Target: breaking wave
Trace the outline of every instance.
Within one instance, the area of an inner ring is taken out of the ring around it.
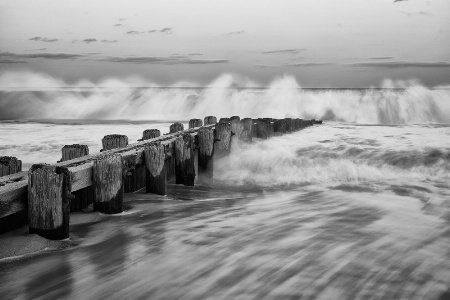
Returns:
[[[183,82],[170,87],[164,87],[135,78],[125,80],[111,79],[97,83],[83,81],[70,85],[61,80],[37,73],[21,72],[7,72],[0,74],[0,119],[6,120],[29,119],[89,119],[112,120],[124,119],[135,120],[185,120],[212,115],[223,117],[238,115],[242,117],[265,117],[282,118],[289,117],[312,118],[362,124],[399,124],[450,123],[450,87],[428,88],[414,82],[395,82],[387,80],[383,83],[381,88],[353,89],[303,89],[291,75],[277,78],[267,87],[262,87],[247,79],[226,73],[204,88],[196,88],[193,83]]]

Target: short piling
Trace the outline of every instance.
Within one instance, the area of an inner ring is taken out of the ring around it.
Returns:
[[[93,169],[94,203],[94,210],[107,214],[115,214],[123,212],[123,166],[122,157],[117,154],[100,155],[94,160]]]
[[[147,140],[159,137],[161,135],[160,130],[156,129],[148,129],[143,131],[143,135],[141,141],[146,140]]]
[[[14,174],[22,171],[22,161],[17,159],[16,157],[6,156],[0,156],[0,177]]]
[[[180,123],[172,123],[174,124],[170,125],[170,134],[173,133],[180,132],[178,131],[183,131],[184,129],[184,125]]]
[[[205,127],[207,125],[215,125],[217,122],[217,118],[214,116],[206,116],[204,119],[204,123]]]
[[[89,155],[89,149],[87,145],[73,144],[71,145],[66,145],[61,149],[62,153],[62,155],[61,162],[70,160],[81,157],[87,155]]]
[[[203,123],[201,119],[191,119],[189,122],[189,129],[193,128],[200,127],[204,124]]]
[[[167,179],[165,161],[165,150],[164,146],[160,142],[152,144],[146,145],[144,149],[144,155],[146,170],[146,193],[152,193],[160,195],[166,195],[167,191]]]
[[[285,118],[284,121],[285,119],[286,127],[286,132],[289,133],[290,133],[294,131],[293,128],[293,122],[292,118]]]
[[[269,118],[260,118],[258,119],[257,120],[257,137],[261,139],[268,139],[271,135],[272,129],[271,122]]]
[[[209,182],[213,180],[214,148],[214,130],[209,127],[201,127],[198,132],[198,170],[199,180],[205,182]]]
[[[274,132],[279,134],[283,134],[286,133],[287,130],[286,121],[285,119],[279,119],[274,122]]]
[[[69,175],[64,168],[40,164],[35,164],[30,169],[28,175],[28,208],[29,234],[37,234],[48,239],[57,240],[64,239],[69,237],[69,222],[70,214],[69,191],[68,187]]]
[[[102,147],[103,147],[101,151],[104,151],[118,148],[127,146],[128,144],[128,137],[125,135],[113,134],[111,135],[107,135],[103,137],[102,142]]]
[[[175,140],[175,166],[176,184],[183,184],[187,186],[194,186],[195,176],[194,151],[194,137],[189,133],[185,133],[181,136]]]

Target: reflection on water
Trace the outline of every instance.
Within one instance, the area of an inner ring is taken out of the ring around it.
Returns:
[[[161,197],[142,194],[130,195],[128,213],[117,216],[110,216],[97,223],[71,226],[71,238],[78,246],[55,252],[41,254],[16,260],[0,262],[0,293],[3,298],[62,298],[89,299],[102,298],[115,299],[138,298],[246,298],[367,299],[438,299],[447,295],[450,284],[450,231],[448,216],[438,209],[430,210],[419,200],[405,196],[358,191],[348,192],[351,188],[327,190],[289,189],[285,191],[227,187],[210,189],[203,186],[192,188],[171,186],[169,193],[173,199],[160,202]],[[195,193],[198,201],[184,201],[191,193]]]

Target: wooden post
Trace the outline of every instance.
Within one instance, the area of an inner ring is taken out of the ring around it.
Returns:
[[[91,186],[78,190],[72,193],[72,197],[70,197],[70,212],[79,211],[82,209],[87,208],[93,201],[94,195],[93,188],[94,187]],[[71,144],[73,145],[66,145],[61,149],[62,153],[62,157],[59,162],[67,161],[81,157],[89,154],[89,149],[87,145]]]
[[[35,164],[30,169],[28,175],[28,207],[29,233],[35,233],[43,237],[56,240],[69,238],[69,220],[70,216],[69,207],[69,188],[68,190],[69,175],[66,169],[61,167],[50,166],[42,164]]]
[[[217,142],[215,146],[215,156],[219,158],[224,156],[230,153],[231,135],[231,126],[229,123],[223,122],[219,122],[215,127],[216,138]]]
[[[181,136],[175,140],[175,164],[176,184],[183,184],[189,186],[194,186],[195,176],[194,151],[194,137],[189,133],[185,133]]]
[[[245,118],[241,120],[242,132],[241,130],[240,140],[245,143],[251,143],[252,141],[252,132],[253,122],[251,118]]]
[[[0,156],[0,177],[14,174],[22,171],[22,161],[17,159],[16,157],[4,156]]]
[[[170,133],[175,133],[179,131],[183,131],[184,129],[184,125],[180,123],[172,123],[174,124],[170,125]]]
[[[118,148],[123,147],[128,145],[128,137],[124,135],[114,134],[110,135],[106,135],[102,140],[102,143],[103,149],[100,151],[104,151]]]
[[[204,118],[204,123],[205,127],[207,125],[213,125],[217,123],[217,118],[213,116],[208,116]]]
[[[306,127],[305,121],[303,119],[299,119],[300,125],[300,129],[302,129]]]
[[[257,131],[258,125],[258,120],[256,119],[252,119],[252,138],[257,138],[257,133],[258,129]]]
[[[93,182],[95,199],[94,197],[94,210],[97,211],[108,214],[112,214],[121,213],[123,210],[123,166],[122,157],[118,154],[111,154],[99,156],[94,160],[93,169]]]
[[[146,171],[146,193],[154,193],[160,195],[166,195],[167,189],[167,183],[165,161],[165,150],[164,146],[159,142],[145,145],[144,152]]]
[[[284,121],[285,119],[286,127],[286,132],[290,133],[294,131],[293,129],[293,125],[292,118],[285,118]]]
[[[293,131],[299,131],[300,127],[300,122],[299,124],[300,120],[298,118],[294,118],[296,119],[293,119]]]
[[[316,125],[321,124],[324,122],[321,120],[315,120],[314,124],[318,124]]]
[[[257,121],[257,137],[263,139],[268,139],[271,135],[271,128],[270,119],[266,118],[259,118]]]
[[[220,118],[219,123],[230,123],[231,122],[230,118]]]
[[[87,145],[71,144],[73,145],[65,145],[62,149],[62,155],[61,162],[70,160],[81,157],[87,155],[89,155],[89,149]]]
[[[209,182],[213,180],[213,166],[214,158],[213,160],[214,152],[214,130],[210,127],[201,127],[198,132],[197,137],[198,135],[198,171],[199,179],[205,182]]]
[[[286,120],[284,119],[279,119],[274,122],[274,132],[282,134],[286,133]]]
[[[141,141],[155,138],[160,136],[161,135],[160,130],[156,129],[148,129],[143,131],[143,136],[141,140]]]
[[[193,128],[200,127],[204,124],[203,123],[201,119],[191,119],[189,122],[189,129]]]
[[[9,231],[16,229],[28,224],[28,172],[19,172],[13,174],[0,177],[0,234]]]

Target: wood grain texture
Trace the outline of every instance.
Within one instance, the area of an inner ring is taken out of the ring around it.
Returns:
[[[214,145],[214,130],[209,127],[201,127],[197,133],[198,141],[198,170],[199,180],[204,181],[213,181]]]
[[[195,176],[194,151],[194,137],[190,133],[186,133],[179,137],[175,141],[175,166],[176,184],[183,184],[189,186],[194,186]]]
[[[274,122],[274,132],[277,133],[283,134],[287,132],[287,128],[286,121],[285,119],[279,119]]]
[[[161,134],[160,130],[156,129],[148,129],[143,131],[143,136],[141,140],[147,140],[155,138],[161,136]]]
[[[292,118],[285,118],[284,121],[285,119],[286,127],[286,132],[291,133],[289,132],[293,132],[293,122]]]
[[[185,130],[184,129],[184,125],[180,123],[172,123],[174,124],[170,125],[170,133],[175,133],[181,131]]]
[[[63,239],[69,237],[69,192],[67,186],[67,180],[68,174],[66,169],[59,167],[39,164],[32,166],[28,174],[28,207],[29,233],[36,233],[44,237],[51,239]]]
[[[123,167],[122,156],[118,154],[110,154],[106,155],[100,156],[94,161],[93,168],[94,200],[94,210],[109,214],[119,213],[123,211],[122,202],[123,204]]]
[[[257,120],[257,137],[261,139],[267,139],[271,136],[272,128],[270,119],[266,118],[260,118],[258,119]]]
[[[200,119],[191,119],[189,122],[189,127],[190,129],[193,128],[201,127],[203,124],[202,120]]]
[[[207,125],[215,125],[217,122],[217,118],[214,116],[206,116],[204,119],[204,123],[205,127]]]

